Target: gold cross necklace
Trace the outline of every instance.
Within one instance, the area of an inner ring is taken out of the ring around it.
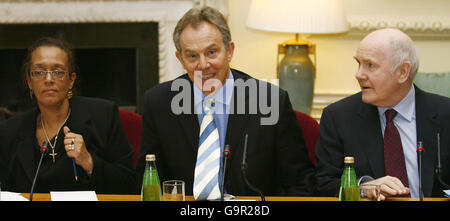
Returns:
[[[55,163],[55,157],[57,154],[56,152],[55,154],[55,149],[58,137],[58,135],[61,129],[67,121],[71,113],[71,109],[69,107],[69,111],[67,116],[65,120],[60,127],[56,134],[55,139],[53,144],[51,143],[49,138],[46,132],[46,131],[43,120],[42,113],[41,116],[41,123],[44,133],[44,134],[46,138],[48,143],[50,144],[52,151],[53,152],[48,155],[51,155],[53,159],[53,163]]]

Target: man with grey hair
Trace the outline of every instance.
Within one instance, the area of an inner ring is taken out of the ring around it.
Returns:
[[[450,98],[424,92],[413,84],[413,80],[419,65],[417,49],[410,37],[397,29],[381,29],[368,34],[361,42],[354,57],[358,64],[358,71],[355,76],[361,88],[361,92],[330,105],[324,109],[321,120],[320,129],[320,136],[316,150],[317,163],[316,168],[316,177],[319,192],[324,195],[337,195],[339,190],[341,177],[345,156],[353,156],[355,160],[354,167],[360,183],[368,183],[380,185],[381,191],[381,200],[394,196],[419,198],[419,171],[416,150],[418,143],[422,142],[426,151],[423,160],[423,195],[428,196],[443,196],[442,189],[434,174],[434,168],[437,163],[437,135],[440,134],[441,156],[443,160],[444,180],[449,180],[450,168]]]
[[[173,37],[177,49],[176,56],[187,72],[175,80],[158,85],[148,90],[145,95],[141,149],[137,169],[142,175],[145,155],[151,153],[156,154],[156,162],[161,181],[176,179],[186,181],[186,195],[193,195],[196,200],[218,200],[222,191],[234,195],[258,195],[245,183],[245,178],[267,195],[311,195],[314,184],[314,167],[308,158],[307,151],[302,132],[286,92],[273,85],[255,79],[240,71],[230,68],[230,63],[234,50],[234,45],[226,20],[220,12],[210,7],[190,9],[177,24]],[[226,145],[230,145],[232,154],[225,172],[222,154]],[[275,116],[275,121],[268,123],[263,123],[267,115]],[[260,108],[265,105],[276,107],[267,113]],[[241,162],[246,160],[248,167],[241,166]],[[225,175],[224,185],[220,182]],[[247,175],[243,175],[242,170],[246,170]]]

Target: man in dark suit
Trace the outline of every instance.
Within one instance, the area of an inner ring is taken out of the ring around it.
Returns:
[[[320,127],[320,137],[317,145],[316,154],[317,158],[316,171],[319,192],[325,195],[337,195],[340,186],[340,182],[345,156],[355,156],[355,170],[360,182],[365,182],[380,185],[383,199],[390,196],[402,196],[420,197],[418,165],[416,150],[418,142],[422,142],[426,151],[423,156],[423,195],[428,196],[442,196],[442,188],[435,175],[434,170],[437,163],[437,134],[440,134],[441,158],[443,169],[444,180],[449,180],[450,138],[450,99],[425,92],[413,85],[413,80],[419,65],[417,50],[412,40],[403,32],[393,29],[383,29],[372,32],[362,40],[354,58],[358,63],[359,67],[356,76],[361,88],[361,92],[330,105],[323,111]]]
[[[217,192],[223,172],[222,156],[215,155],[216,161],[211,161],[217,170],[208,169],[203,172],[212,177],[211,182],[216,190],[211,190],[208,197],[202,197],[203,192],[196,193],[197,186],[202,186],[198,178],[201,174],[199,165],[203,154],[198,154],[203,144],[208,142],[209,136],[214,137],[221,154],[226,144],[231,146],[231,157],[228,163],[224,186],[225,192],[235,195],[257,195],[245,184],[241,169],[241,163],[243,159],[245,135],[248,134],[247,151],[247,173],[249,182],[260,189],[265,195],[310,195],[314,184],[314,168],[308,159],[307,151],[301,129],[297,121],[286,92],[273,85],[257,80],[242,72],[230,68],[229,63],[233,55],[234,47],[228,27],[222,14],[214,9],[207,7],[199,9],[191,9],[178,23],[174,33],[174,42],[177,49],[176,56],[188,73],[172,81],[158,85],[148,90],[145,95],[145,105],[143,117],[143,129],[141,151],[137,168],[141,175],[143,171],[145,155],[151,153],[156,154],[156,162],[161,181],[179,179],[186,182],[186,195],[193,195],[197,200],[218,198]],[[212,118],[204,108],[211,103],[214,111]],[[204,142],[202,133],[213,125],[211,132]],[[211,118],[214,123],[203,126],[204,120]],[[213,100],[208,104],[203,102]]]

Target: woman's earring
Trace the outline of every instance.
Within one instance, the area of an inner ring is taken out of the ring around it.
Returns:
[[[30,87],[29,95],[30,93],[30,99],[33,100],[33,91]]]
[[[67,98],[70,100],[73,96],[73,94],[72,89],[68,89],[70,90],[67,92]]]

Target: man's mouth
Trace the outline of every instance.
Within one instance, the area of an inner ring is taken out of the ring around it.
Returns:
[[[202,80],[207,80],[213,78],[216,74],[217,73],[213,73],[209,74],[202,74],[201,76]]]
[[[205,73],[201,71],[196,71],[195,70],[194,75],[202,79],[203,80],[207,80],[212,78],[216,76],[216,73],[215,72],[211,73],[207,74],[209,73]]]
[[[368,86],[360,86],[361,90],[365,90],[370,89],[372,88]]]

